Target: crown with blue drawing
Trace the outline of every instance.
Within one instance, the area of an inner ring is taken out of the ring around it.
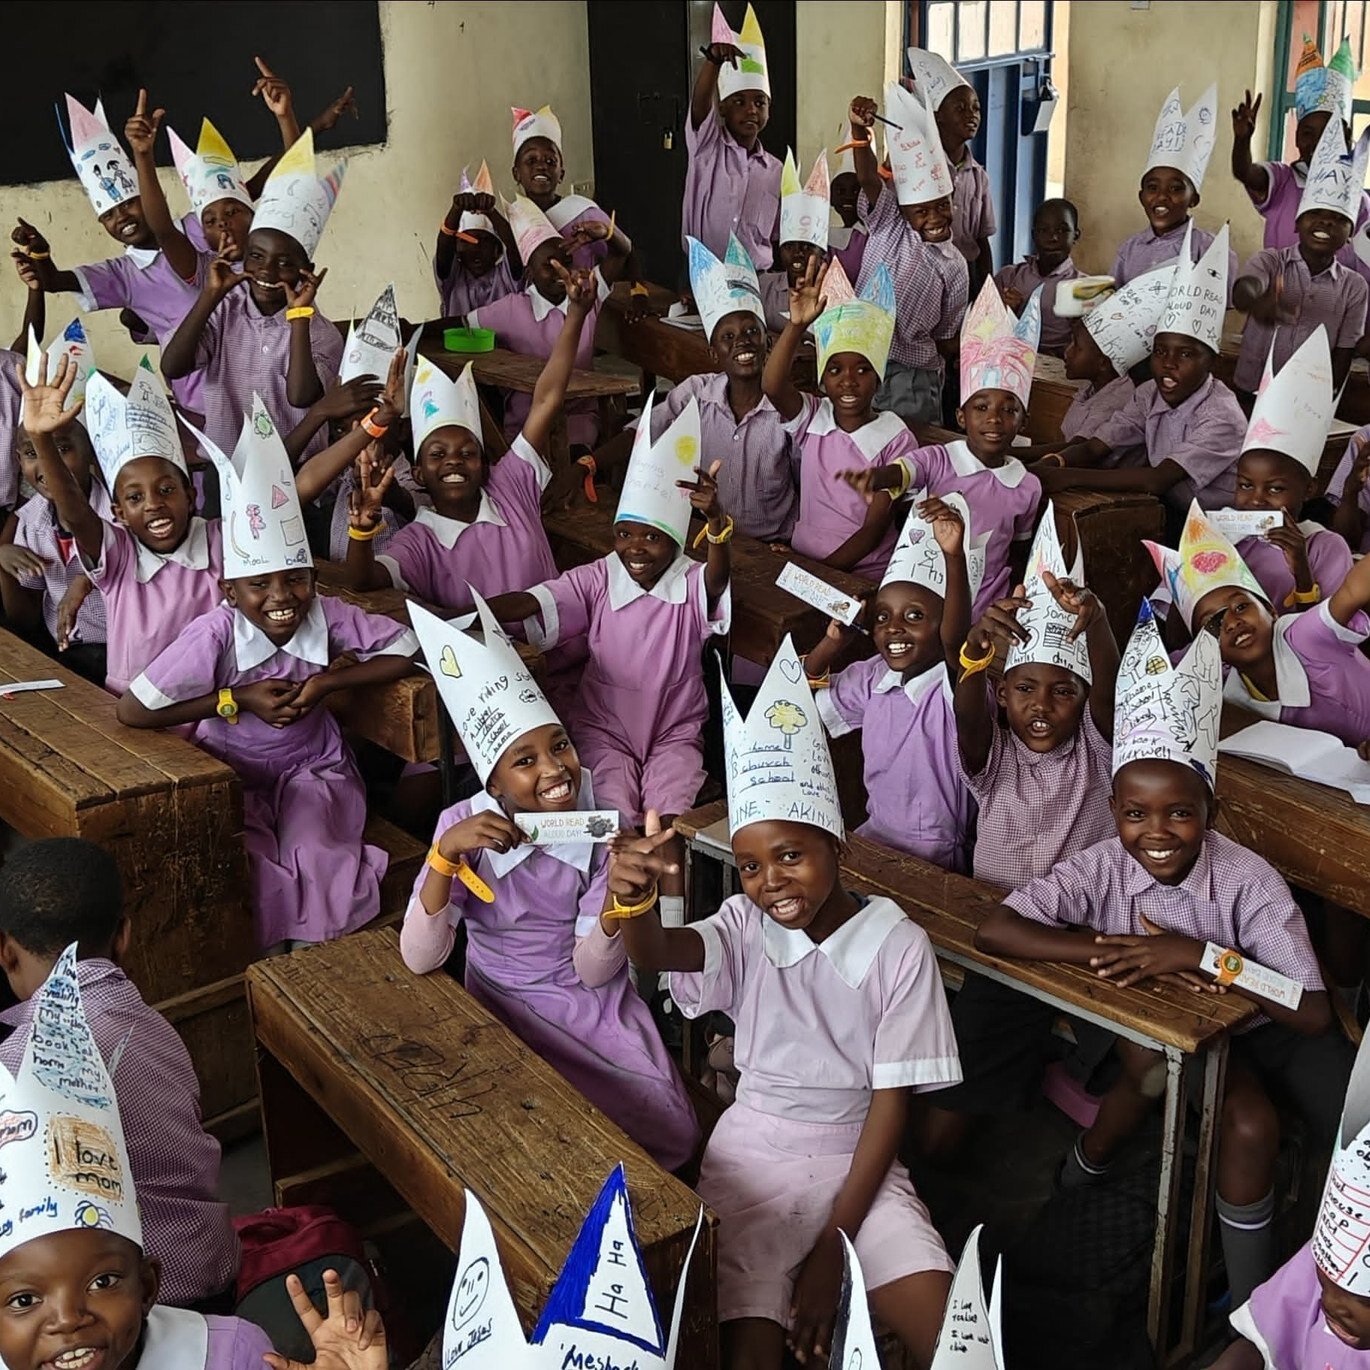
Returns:
[[[717,326],[726,315],[736,312],[751,312],[764,324],[764,314],[756,270],[748,254],[734,234],[730,233],[727,250],[721,262],[702,242],[687,236],[691,287],[704,327],[706,339],[711,342]]]
[[[895,326],[896,303],[892,279],[885,263],[880,263],[865,282],[856,298],[829,307],[813,324],[813,333],[818,346],[818,375],[822,376],[829,358],[837,353],[852,352],[865,356],[883,380]]]

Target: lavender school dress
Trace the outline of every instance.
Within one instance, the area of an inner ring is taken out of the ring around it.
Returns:
[[[388,863],[385,851],[362,843],[366,809],[364,786],[332,713],[321,704],[296,722],[278,730],[244,710],[235,725],[216,717],[195,726],[194,741],[232,766],[243,781],[245,839],[252,871],[257,942],[262,950],[285,940],[325,941],[356,929],[379,912],[379,883]],[[345,651],[365,660],[378,655],[413,655],[418,649],[413,633],[388,618],[370,615],[335,598],[318,597],[291,641],[279,649],[240,612],[224,603],[188,625],[129,687],[149,710],[265,679],[307,680]]]

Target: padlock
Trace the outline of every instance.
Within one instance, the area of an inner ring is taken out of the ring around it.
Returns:
[[[674,143],[674,130],[667,128],[663,133],[662,142],[663,150],[672,151]]]

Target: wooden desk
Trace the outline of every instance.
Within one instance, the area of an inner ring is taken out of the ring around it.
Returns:
[[[374,1203],[377,1185],[360,1165],[359,1153],[453,1252],[459,1249],[467,1184],[479,1192],[492,1224],[514,1298],[526,1327],[540,1314],[585,1214],[614,1164],[625,1163],[637,1235],[663,1318],[668,1315],[700,1206],[692,1191],[668,1174],[450,977],[441,972],[417,977],[403,965],[394,928],[356,934],[253,966],[247,988],[258,1042],[264,1135],[278,1203],[297,1202],[302,1194],[345,1204],[349,1178],[355,1203]],[[680,1365],[712,1370],[718,1365],[713,1220],[700,1235],[682,1327]]]
[[[1354,428],[1370,422],[1370,368],[1365,359],[1354,359],[1337,411],[1338,418]],[[1219,357],[1213,368],[1214,374],[1228,384],[1232,384],[1241,343],[1243,315],[1233,314],[1238,324],[1225,332]]]

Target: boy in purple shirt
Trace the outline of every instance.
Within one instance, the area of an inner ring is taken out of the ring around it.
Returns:
[[[1001,268],[993,277],[1006,305],[1016,313],[1021,314],[1030,296],[1040,287],[1044,287],[1041,299],[1041,332],[1038,351],[1053,356],[1063,356],[1070,340],[1071,328],[1069,319],[1058,316],[1055,308],[1058,285],[1082,275],[1070,256],[1073,246],[1079,239],[1078,212],[1071,200],[1049,199],[1041,204],[1033,217],[1032,234],[1036,252],[1025,257],[1023,262]]]

